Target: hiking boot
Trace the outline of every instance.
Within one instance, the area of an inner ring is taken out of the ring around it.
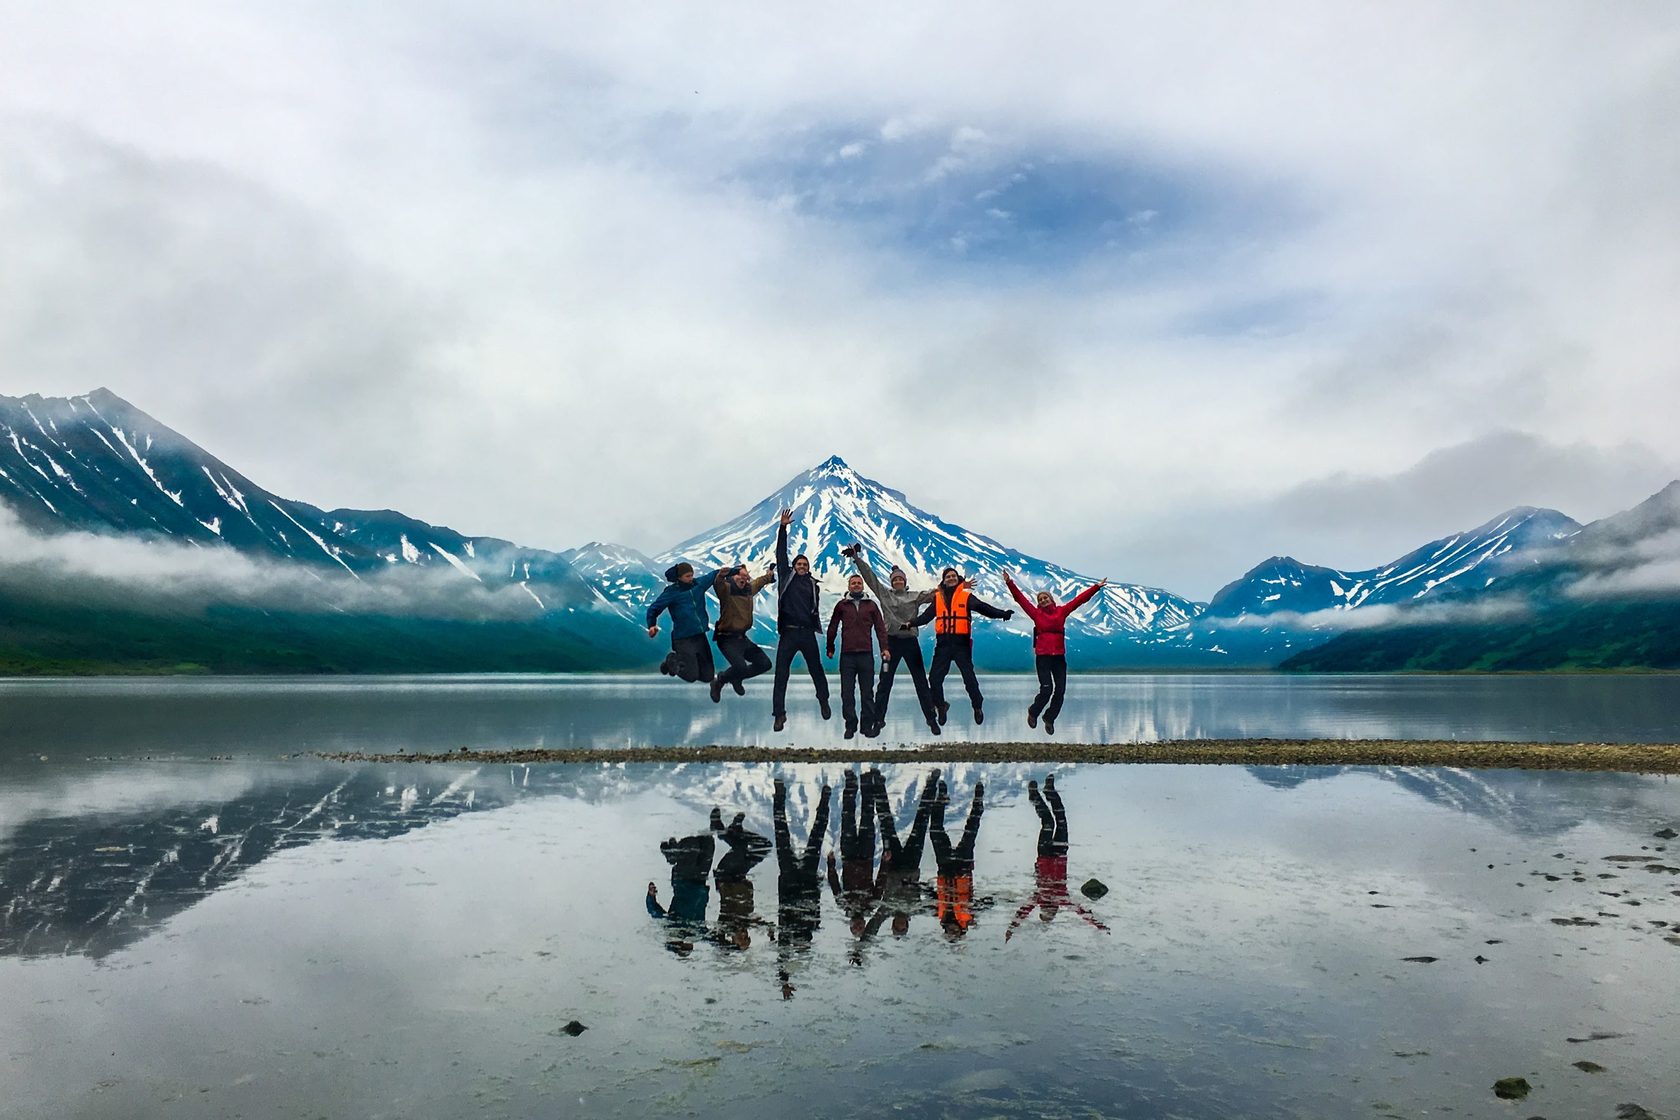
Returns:
[[[843,737],[848,740],[852,739],[856,736],[857,730],[856,725],[847,725],[845,729]],[[852,776],[849,771],[846,778],[848,778],[847,785],[852,785]]]
[[[1036,728],[1038,720],[1037,712],[1029,708],[1027,714],[1027,724],[1029,728]]]
[[[979,704],[973,707],[973,720],[976,725],[983,724],[984,720],[984,714],[983,709]]]
[[[713,807],[710,814],[709,826],[711,831],[717,832],[721,832],[725,831],[721,815],[721,809],[718,807]]]
[[[670,676],[674,675],[670,659],[668,656],[659,663],[659,670],[662,675]]]
[[[941,727],[946,724],[950,705],[942,703],[937,706],[936,715],[938,723]]]
[[[784,730],[786,723],[786,715],[784,714],[774,716],[773,732],[780,732]]]
[[[731,686],[737,696],[745,696],[745,691],[744,684],[739,680],[732,680]]]
[[[829,700],[826,698],[819,698],[819,708],[822,719],[827,720],[831,719],[832,712]]]
[[[721,702],[721,697],[723,682],[715,677],[709,685],[710,700],[715,704]]]
[[[1055,788],[1055,779],[1054,774],[1048,774],[1044,781],[1044,789],[1047,791],[1053,791]]]
[[[1054,735],[1054,720],[1046,717],[1043,722],[1044,728],[1047,735]]]
[[[931,733],[937,736],[942,734],[940,723],[934,717],[929,717],[927,721],[927,725]]]

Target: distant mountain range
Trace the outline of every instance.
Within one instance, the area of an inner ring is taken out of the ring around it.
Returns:
[[[0,558],[0,672],[208,669],[219,671],[377,671],[622,668],[650,665],[660,652],[641,632],[641,610],[677,558],[705,567],[742,561],[759,571],[772,559],[778,511],[792,508],[791,548],[807,553],[824,588],[838,595],[852,567],[838,550],[856,540],[881,573],[898,563],[916,586],[931,586],[948,564],[976,577],[980,597],[1010,608],[1000,572],[1065,599],[1095,579],[940,518],[832,456],[793,479],[736,518],[652,557],[604,541],[557,553],[460,533],[389,510],[323,509],[274,494],[106,389],[73,398],[0,397],[0,497],[25,528],[75,554],[95,539],[112,537],[193,550],[199,598],[185,604],[165,574],[146,582]],[[1555,663],[1586,667],[1680,665],[1649,620],[1662,617],[1677,581],[1662,565],[1680,536],[1680,482],[1635,510],[1584,527],[1555,510],[1519,508],[1366,571],[1337,570],[1274,556],[1225,586],[1206,605],[1158,588],[1114,582],[1069,622],[1073,654],[1080,667],[1203,668],[1484,667],[1468,655],[1476,637],[1540,616],[1569,654]],[[976,659],[994,668],[1030,665],[1029,623],[1019,618],[978,628]],[[236,557],[261,565],[262,579],[215,581]],[[275,572],[310,575],[289,598],[273,590]],[[760,638],[771,641],[774,606],[770,594],[760,601]]]

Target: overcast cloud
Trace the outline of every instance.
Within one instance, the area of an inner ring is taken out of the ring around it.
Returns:
[[[5,4],[0,71],[0,393],[63,395],[105,385],[279,493],[325,506],[391,507],[459,529],[556,549],[605,538],[653,553],[727,518],[831,452],[946,518],[1078,569],[1202,596],[1274,551],[1340,567],[1370,566],[1518,504],[1550,506],[1585,521],[1631,506],[1679,474],[1671,418],[1680,413],[1680,128],[1680,28],[1663,6],[1552,4],[888,7],[801,11],[731,4],[628,11],[619,5],[61,4]]]

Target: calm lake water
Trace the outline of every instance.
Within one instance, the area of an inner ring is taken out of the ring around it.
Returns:
[[[706,834],[713,806],[768,837],[775,779],[787,786],[791,841],[801,854],[824,782],[836,790],[820,851],[839,847],[841,767],[648,764],[514,766],[340,764],[282,756],[301,749],[440,749],[596,742],[650,743],[760,741],[761,696],[719,706],[670,682],[609,680],[0,683],[0,1117],[852,1116],[1412,1117],[1421,1115],[1611,1117],[1629,1101],[1669,1116],[1680,1098],[1680,847],[1654,834],[1680,825],[1680,784],[1631,775],[1371,768],[1067,766],[1057,772],[1071,835],[1065,882],[1036,862],[1039,818],[1026,797],[1027,766],[958,766],[947,771],[949,838],[958,841],[977,782],[986,786],[973,857],[972,925],[938,921],[939,862],[931,844],[913,881],[877,901],[780,874],[773,852],[737,885],[707,884],[696,924],[655,920],[645,900],[697,902],[695,888],[674,881],[661,842]],[[1062,730],[1093,738],[1316,734],[1508,738],[1675,739],[1669,678],[1341,679],[1077,678]],[[930,768],[909,762],[882,767],[894,830],[907,832]],[[998,717],[1026,696],[1026,681],[988,678]],[[1533,1089],[1520,1105],[1494,1099],[1493,1081],[1520,1075]],[[789,739],[839,731],[801,715]],[[990,738],[1020,737],[1001,717],[980,729]],[[1540,736],[1536,719],[1578,730]],[[1556,697],[1580,686],[1576,711]]]

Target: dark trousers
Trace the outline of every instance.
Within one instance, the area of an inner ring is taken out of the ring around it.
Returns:
[[[771,661],[761,648],[743,634],[718,635],[716,642],[719,651],[728,663],[728,667],[717,676],[723,685],[731,686],[766,672],[771,668]]]
[[[1065,856],[1068,851],[1068,827],[1065,811],[1058,791],[1052,785],[1041,794],[1037,789],[1029,788],[1028,795],[1040,818],[1041,826],[1037,844],[1037,854],[1041,857]]]
[[[875,787],[874,772],[866,772],[863,778],[861,806],[859,802],[859,784],[853,772],[847,771],[841,796],[840,853],[843,859],[873,862],[876,833]]]
[[[974,850],[984,804],[977,798],[972,804],[961,838],[954,849],[945,828],[944,817],[946,806],[945,800],[936,800],[932,808],[929,837],[934,849],[938,873],[947,876],[972,874],[974,866]]]
[[[687,682],[703,681],[710,682],[714,675],[714,663],[709,642],[703,634],[691,637],[673,638],[671,651],[664,661],[671,674]]]
[[[783,783],[778,778],[773,785],[773,822],[778,868],[778,943],[785,950],[808,946],[820,922],[821,885],[818,869],[820,855],[827,833],[830,808],[830,790],[824,787],[802,852],[795,851],[787,818],[786,793]],[[785,959],[782,980],[786,982]]]
[[[1052,722],[1060,713],[1065,695],[1067,675],[1067,663],[1064,655],[1037,655],[1034,660],[1040,687],[1028,711],[1035,717],[1041,713]]]
[[[929,678],[931,697],[936,706],[946,706],[943,687],[946,675],[953,664],[958,667],[969,699],[974,707],[981,707],[983,699],[973,666],[972,655],[972,639],[966,636],[942,635],[936,639]]]
[[[815,631],[794,630],[778,634],[772,702],[772,714],[777,717],[786,716],[786,694],[790,670],[795,656],[803,656],[819,701],[828,701],[829,688]]]
[[[848,730],[858,727],[859,715],[856,694],[861,690],[863,727],[871,728],[877,717],[875,690],[875,676],[876,656],[871,652],[842,652],[839,657],[843,716]]]
[[[924,718],[933,719],[934,712],[919,638],[908,635],[898,635],[887,638],[889,659],[880,676],[876,693],[876,722],[884,722],[896,671],[901,662],[905,665],[913,683]]]
[[[936,793],[937,774],[935,770],[934,775],[925,782],[909,832],[902,842],[897,834],[890,804],[883,785],[876,790],[876,807],[883,850],[888,865],[896,873],[912,873],[919,868],[922,858],[933,805]]]

